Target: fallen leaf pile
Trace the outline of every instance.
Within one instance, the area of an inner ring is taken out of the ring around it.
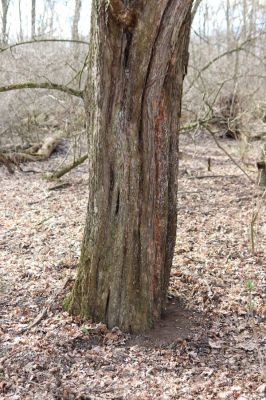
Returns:
[[[0,241],[1,258],[0,263],[0,399],[81,400],[91,399],[168,400],[172,399],[191,400],[225,399],[261,400],[266,398],[265,344],[265,297],[266,231],[265,202],[261,207],[255,226],[255,253],[251,253],[250,234],[252,215],[262,196],[262,189],[248,181],[238,168],[207,138],[199,137],[193,142],[188,138],[182,138],[182,149],[191,155],[180,162],[177,241],[169,291],[169,301],[165,317],[155,325],[154,331],[138,336],[123,334],[117,327],[110,331],[101,323],[97,324],[69,316],[62,308],[62,301],[73,285],[85,219],[88,188],[86,165],[81,165],[61,180],[68,184],[55,191],[47,190],[54,185],[42,179],[42,173],[24,173],[20,171],[11,176],[1,166]],[[58,162],[59,155],[41,164],[44,170],[51,170]],[[232,154],[237,154],[237,142],[223,141]],[[31,163],[23,168],[40,170],[40,163]],[[211,160],[212,171],[207,170],[209,156]],[[256,152],[250,152],[255,166]],[[256,180],[255,168],[249,174]]]

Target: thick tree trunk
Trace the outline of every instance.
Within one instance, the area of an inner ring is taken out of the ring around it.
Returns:
[[[128,2],[135,8],[126,8],[120,0],[111,0],[108,8],[101,1],[93,1],[89,73],[85,98],[88,122],[89,154],[89,198],[87,218],[78,273],[74,289],[68,301],[68,308],[71,312],[106,323],[108,327],[118,326],[125,331],[143,331],[152,326],[153,321],[161,317],[165,305],[176,235],[176,205],[178,154],[178,131],[183,81],[188,60],[188,48],[192,0],[141,0]]]

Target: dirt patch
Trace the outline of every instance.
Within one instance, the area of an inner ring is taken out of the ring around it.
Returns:
[[[194,336],[200,332],[202,336],[206,335],[207,323],[207,319],[205,315],[196,311],[186,309],[178,299],[172,299],[168,301],[165,313],[161,319],[155,323],[154,328],[142,335],[132,335],[127,344],[129,346],[135,346],[135,345],[147,347],[161,347],[174,346],[179,344],[185,340],[191,340]]]

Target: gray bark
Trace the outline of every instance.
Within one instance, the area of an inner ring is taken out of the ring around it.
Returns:
[[[31,38],[34,39],[36,35],[36,0],[32,0],[31,13]]]
[[[81,0],[75,0],[75,8],[73,20],[72,27],[72,39],[74,40],[78,40],[79,38],[78,26],[80,18],[81,6],[82,5]]]
[[[196,15],[197,11],[199,7],[202,2],[202,0],[195,0],[193,6],[191,18],[192,22],[193,21]]]
[[[7,17],[9,5],[10,1],[8,0],[1,0],[2,10],[2,38],[1,40],[3,45],[6,45],[8,42],[7,22]]]
[[[230,0],[227,0],[226,3],[226,28],[227,46],[227,50],[229,51],[231,47],[231,23],[230,10],[231,12]]]

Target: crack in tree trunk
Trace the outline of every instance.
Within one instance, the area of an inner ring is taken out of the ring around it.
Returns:
[[[108,315],[108,311],[110,299],[110,290],[109,288],[106,301],[105,312],[105,316],[104,321],[105,319],[107,326],[108,324],[108,319],[109,321]]]

